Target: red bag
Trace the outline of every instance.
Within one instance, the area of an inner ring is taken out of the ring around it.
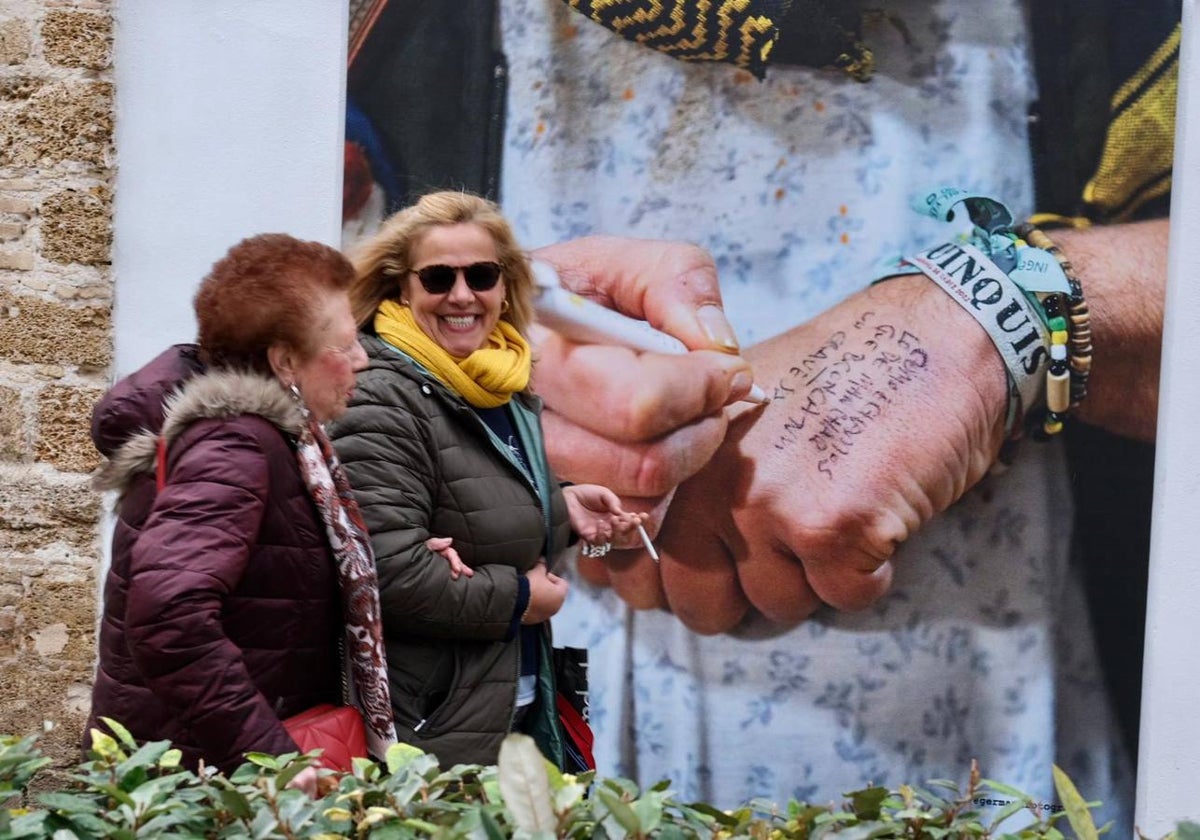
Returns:
[[[596,769],[593,753],[594,736],[588,722],[588,690],[587,649],[563,647],[552,650],[556,685],[556,708],[563,737],[564,760],[562,770],[572,774]]]
[[[353,706],[339,706],[325,702],[284,720],[283,725],[303,753],[316,749],[324,750],[318,762],[324,768],[346,772],[352,770],[352,758],[368,756],[365,728],[360,713]]]
[[[579,713],[562,693],[556,693],[556,705],[564,737],[564,769],[568,772],[576,773],[597,769],[593,753],[594,735],[586,719]]]

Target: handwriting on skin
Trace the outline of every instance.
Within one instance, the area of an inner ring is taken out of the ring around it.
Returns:
[[[867,310],[854,322],[851,329],[836,331],[818,348],[788,370],[775,387],[773,401],[788,403],[790,408],[774,446],[781,451],[805,445],[818,455],[817,469],[832,480],[838,464],[850,456],[857,438],[883,415],[901,392],[922,374],[928,363],[928,355],[917,336],[908,331],[878,320],[873,312]]]

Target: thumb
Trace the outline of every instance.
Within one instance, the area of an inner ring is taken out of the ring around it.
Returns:
[[[740,352],[736,335],[724,312],[715,263],[708,251],[689,243],[600,236],[591,236],[539,249],[534,255],[555,265],[565,286],[582,295],[593,297],[627,315],[645,320],[656,328],[678,338],[691,350],[706,349],[729,353]]]
[[[611,489],[601,485],[597,485],[597,491],[599,500],[604,511],[614,515],[619,515],[623,512],[619,498],[616,495]]]

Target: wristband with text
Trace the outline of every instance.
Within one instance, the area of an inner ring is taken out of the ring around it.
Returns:
[[[1045,248],[1045,236],[1030,242],[1023,236],[1030,228],[1016,226],[1009,208],[993,198],[945,186],[917,198],[914,208],[943,222],[954,222],[958,206],[965,208],[972,230],[953,239],[891,262],[880,271],[888,276],[922,274],[937,284],[984,328],[1005,364],[1009,390],[1005,421],[1006,438],[1019,437],[1025,424],[1018,422],[1023,416],[1030,424],[1037,420],[1047,435],[1059,431],[1065,410],[1059,411],[1065,373],[1066,329],[1064,317],[1078,285],[1064,270],[1061,257]],[[1047,413],[1047,395],[1053,404]]]

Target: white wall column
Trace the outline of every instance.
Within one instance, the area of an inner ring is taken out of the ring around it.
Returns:
[[[1196,644],[1200,634],[1200,463],[1200,374],[1196,371],[1200,352],[1200,181],[1200,27],[1196,0],[1184,0],[1182,45],[1176,131],[1170,241],[1153,510],[1136,819],[1138,827],[1149,837],[1161,837],[1183,819],[1200,820],[1197,780],[1200,776],[1200,650]]]
[[[116,146],[118,153],[114,217],[115,331],[115,376],[129,373],[171,343],[194,338],[191,297],[210,265],[238,240],[260,232],[281,232],[338,246],[340,238],[342,156],[348,3],[338,0],[117,0],[115,11]]]

